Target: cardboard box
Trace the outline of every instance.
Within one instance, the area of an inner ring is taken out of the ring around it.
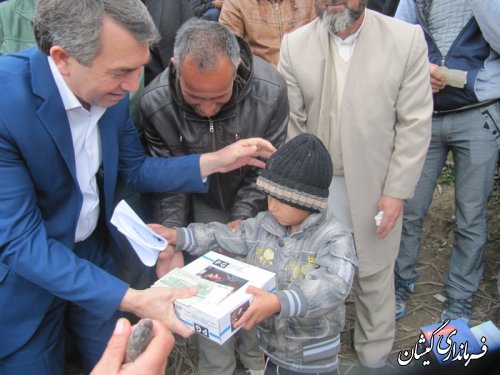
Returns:
[[[471,360],[478,359],[485,354],[470,329],[467,323],[462,319],[456,319],[448,322],[438,323],[422,327],[421,332],[426,340],[418,351],[419,353],[430,352],[435,361],[442,365],[456,364],[461,362],[463,365],[468,364]]]
[[[481,345],[486,344],[489,355],[496,352],[500,350],[500,329],[490,320],[473,327],[470,329],[480,346]]]
[[[179,299],[174,302],[177,315],[181,321],[198,333],[218,343],[222,344],[237,331],[232,324],[243,314],[251,303],[252,295],[245,292],[250,285],[272,292],[276,289],[274,273],[242,262],[215,252],[210,252],[192,262],[181,269],[175,269],[157,281],[153,286],[158,287],[194,287],[198,289],[198,295],[187,299]]]

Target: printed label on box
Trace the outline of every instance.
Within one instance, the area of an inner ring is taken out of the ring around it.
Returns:
[[[252,296],[246,292],[247,287],[251,285],[271,292],[275,290],[275,277],[274,273],[215,252],[210,252],[180,269],[175,269],[158,280],[153,286],[158,287],[194,287],[198,289],[198,295],[190,298],[175,300],[175,307],[177,315],[183,322],[197,333],[221,344],[239,330],[234,327],[235,322],[239,319],[250,305]]]

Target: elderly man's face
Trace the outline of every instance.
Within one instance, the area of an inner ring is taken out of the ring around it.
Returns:
[[[317,14],[328,29],[332,32],[336,34],[344,32],[356,22],[361,16],[366,6],[367,0],[315,0],[315,9]]]
[[[182,61],[178,71],[179,82],[183,97],[186,103],[192,107],[196,113],[202,117],[211,117],[217,114],[226,103],[231,99],[233,88],[233,84],[235,77],[235,71],[234,66],[228,57],[222,57],[218,65],[214,70],[204,71],[199,71],[196,65],[188,58]]]

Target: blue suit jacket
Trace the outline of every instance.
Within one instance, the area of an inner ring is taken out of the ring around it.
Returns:
[[[127,288],[125,283],[89,262],[76,256],[72,251],[76,226],[82,203],[82,196],[77,182],[73,145],[67,116],[48,64],[47,58],[34,47],[14,55],[0,57],[0,334],[0,358],[14,352],[32,336],[55,296],[73,302],[103,319],[109,318],[118,306]],[[129,114],[127,97],[119,103],[107,110],[99,122],[104,175],[104,198],[107,227],[99,229],[116,238],[121,236],[109,222],[113,208],[112,204],[118,173],[122,174],[133,189],[140,191],[178,191],[205,192],[208,186],[201,181],[198,155],[170,159],[150,158],[145,156]]]

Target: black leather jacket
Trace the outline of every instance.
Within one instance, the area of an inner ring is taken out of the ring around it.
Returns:
[[[148,9],[156,26],[160,32],[161,38],[160,42],[151,48],[151,60],[145,67],[144,79],[145,85],[149,84],[155,77],[168,67],[169,62],[172,56],[176,33],[182,24],[195,15],[189,2],[185,0],[171,0],[167,1],[151,0],[143,0]]]
[[[141,99],[141,110],[144,142],[146,150],[153,156],[166,157],[216,151],[242,138],[259,137],[267,139],[277,148],[285,142],[289,111],[286,82],[273,66],[252,54],[249,45],[239,38],[241,62],[237,72],[231,100],[222,107],[218,114],[210,118],[201,117],[183,100],[175,73],[175,68],[171,65],[151,82],[144,90]],[[251,167],[244,167],[232,172],[212,175],[209,179],[209,193],[198,196],[210,207],[230,212],[230,220],[243,219],[256,216],[257,212],[267,209],[266,195],[255,186],[259,168]],[[152,194],[151,199],[154,220],[168,226],[187,226],[190,201],[190,194]]]

